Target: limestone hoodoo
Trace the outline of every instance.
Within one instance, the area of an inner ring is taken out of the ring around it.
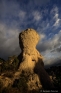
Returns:
[[[37,51],[36,46],[38,42],[40,37],[39,36],[37,32],[33,29],[26,29],[26,30],[21,32],[19,35],[19,41],[20,47],[22,51],[22,57],[23,55],[22,60],[23,61],[25,62],[22,62],[28,64],[24,66],[24,68],[31,67],[32,70],[32,66],[34,68],[36,62],[38,62],[38,59],[42,59],[43,58],[41,54]],[[43,64],[42,61],[41,64]],[[24,65],[24,64],[23,63],[23,65]]]
[[[29,90],[37,89],[41,89],[42,87],[46,89],[53,88],[53,85],[50,79],[48,74],[47,73],[44,68],[43,57],[42,56],[36,48],[36,46],[40,38],[38,33],[33,29],[25,29],[27,30],[23,31],[19,34],[19,44],[21,49],[21,53],[18,57],[20,61],[20,63],[18,71],[15,75],[18,75],[22,73],[23,72],[27,73],[28,75],[29,73],[28,79],[28,83],[27,81],[28,87]]]
[[[38,33],[33,29],[27,29],[23,31],[19,34],[19,46],[20,44],[21,51],[20,55],[18,57],[14,56],[13,57],[9,57],[9,59],[6,64],[6,62],[1,63],[4,65],[2,65],[3,71],[1,68],[2,74],[1,72],[0,79],[1,83],[0,86],[2,83],[3,87],[1,88],[8,88],[10,89],[9,92],[6,93],[11,93],[12,89],[11,91],[11,87],[14,91],[14,89],[20,91],[18,92],[14,92],[17,93],[24,93],[23,90],[27,92],[25,93],[39,93],[41,89],[53,89],[54,87],[52,82],[49,77],[48,73],[45,71],[44,67],[43,58],[42,56],[36,48],[37,43],[38,43],[40,38]]]

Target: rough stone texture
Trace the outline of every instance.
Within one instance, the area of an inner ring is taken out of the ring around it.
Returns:
[[[43,59],[42,55],[40,54],[36,48],[36,46],[40,38],[37,32],[33,29],[26,29],[26,30],[21,32],[19,35],[19,44],[22,51],[20,55],[19,54],[20,64],[18,71],[15,73],[15,78],[19,78],[19,77],[23,70],[24,71],[28,73],[30,73],[27,84],[28,84],[28,89],[30,90],[42,88],[42,87],[41,83],[37,74],[35,73],[34,72],[35,65],[38,61],[40,58],[40,60]],[[41,60],[40,63],[43,67],[44,65],[44,64]]]
[[[34,73],[29,76],[28,85],[28,89],[30,90],[34,90],[32,89],[38,90],[40,88],[41,90],[42,86],[42,85],[37,74]]]
[[[10,78],[2,76],[0,76],[0,81],[2,82],[3,86],[4,87],[8,87],[6,86],[12,85],[13,82],[12,81]]]
[[[18,70],[14,72],[13,76],[12,78],[4,77],[4,72],[2,75],[1,73],[0,79],[2,82],[5,88],[6,87],[10,85],[13,85],[16,79],[20,79],[22,74],[26,73],[24,78],[26,79],[27,76],[27,81],[28,89],[29,91],[42,89],[42,88],[46,89],[50,89],[53,88],[53,85],[47,73],[44,68],[43,58],[41,54],[40,54],[36,48],[36,46],[40,38],[37,32],[33,29],[26,29],[26,30],[21,32],[19,35],[19,44],[22,51],[21,52],[19,56],[18,55],[19,62],[18,66]],[[12,59],[12,57],[9,59],[10,63],[11,65],[14,59]]]
[[[23,67],[21,68],[21,65],[20,67],[21,69],[25,69],[26,68],[27,69],[28,68],[32,68],[30,69],[34,68],[36,62],[38,62],[38,58],[41,59],[43,58],[41,54],[37,51],[36,46],[38,42],[40,37],[39,37],[38,33],[35,33],[37,32],[33,29],[26,29],[26,30],[21,32],[19,35],[19,41],[20,47],[22,51],[23,58],[22,59],[23,63],[22,61]],[[42,63],[42,62],[41,61],[41,63]],[[24,63],[25,63],[25,64],[24,65]]]
[[[22,72],[23,71],[28,72],[26,73],[30,73],[27,84],[28,84],[28,89],[30,90],[37,89],[41,89],[42,87],[43,85],[43,87],[47,89],[48,88],[51,88],[53,86],[49,77],[47,73],[44,68],[44,64],[42,60],[43,60],[43,58],[41,54],[40,54],[36,48],[36,46],[40,38],[37,32],[33,29],[26,29],[26,30],[21,32],[19,35],[19,44],[22,51],[20,55],[19,54],[20,65],[18,70],[15,74],[16,79]],[[32,79],[33,77],[35,79]],[[31,78],[30,76],[31,74]],[[31,79],[29,79],[30,77]],[[45,81],[45,85],[44,83]],[[42,85],[41,84],[42,82]],[[47,87],[46,86],[47,84]]]

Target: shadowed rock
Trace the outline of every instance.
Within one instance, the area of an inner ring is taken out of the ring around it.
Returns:
[[[50,78],[47,72],[45,71],[44,66],[41,65],[42,58],[41,61],[39,58],[39,60],[36,64],[34,70],[36,74],[37,72],[37,74],[39,77],[41,83],[44,89],[54,89],[54,86],[50,79]]]

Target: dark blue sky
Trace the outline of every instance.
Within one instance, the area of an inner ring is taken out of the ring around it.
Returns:
[[[20,52],[21,51],[19,47],[18,38],[19,33],[24,30],[28,28],[32,28],[36,30],[39,34],[41,38],[39,44],[38,43],[37,48],[44,57],[44,60],[45,64],[51,64],[55,62],[55,60],[60,59],[61,59],[61,0],[0,0],[0,57],[7,58],[9,58],[7,57],[15,54],[18,55]]]

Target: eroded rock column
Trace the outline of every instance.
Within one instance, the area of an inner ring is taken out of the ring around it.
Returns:
[[[43,88],[48,89],[49,87],[49,89],[53,87],[53,85],[50,79],[48,74],[47,73],[44,68],[43,58],[41,54],[40,54],[36,48],[36,46],[40,38],[37,32],[33,29],[26,29],[26,30],[21,32],[19,35],[19,43],[21,50],[21,54],[19,55],[20,63],[18,71],[14,74],[17,76],[21,76],[19,75],[23,72],[26,72],[28,76],[29,73],[28,79],[28,83],[27,81],[28,87],[29,90],[38,89],[40,88],[41,89],[43,85]],[[31,87],[32,85],[32,89]]]
[[[33,29],[26,29],[26,30],[21,32],[19,35],[19,39],[20,49],[21,47],[23,57],[22,58],[22,65],[21,63],[19,69],[28,69],[26,68],[32,69],[36,66],[35,65],[38,61],[38,59],[42,59],[43,58],[41,54],[37,51],[36,46],[40,38],[37,32]],[[42,61],[41,64],[43,64]]]

